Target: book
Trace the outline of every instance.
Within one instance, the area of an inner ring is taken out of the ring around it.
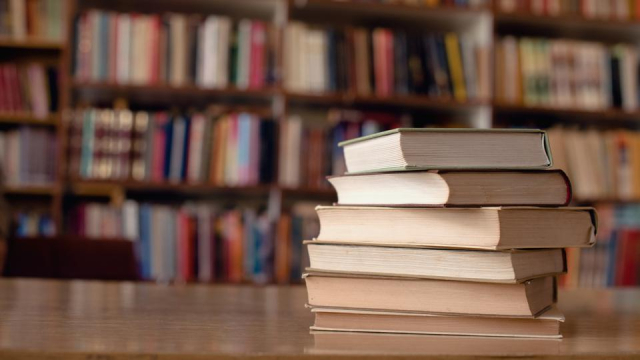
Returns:
[[[273,58],[277,45],[275,41],[267,41],[267,37],[274,32],[274,25],[250,19],[233,20],[227,16],[211,15],[206,17],[176,13],[152,14],[125,13],[94,9],[81,13],[75,22],[76,40],[73,45],[74,57],[74,73],[77,79],[83,81],[106,81],[121,84],[135,84],[142,85],[165,84],[176,86],[194,85],[205,88],[227,88],[231,78],[240,89],[262,89],[275,83],[276,77],[267,75],[274,72],[275,62]],[[235,38],[239,38],[242,55],[231,59]],[[231,74],[242,74],[241,79]]]
[[[588,247],[594,244],[597,225],[595,210],[591,208],[544,208],[522,207],[484,208],[400,208],[376,207],[317,206],[317,211],[321,225],[321,229],[318,240],[340,243],[374,244],[460,248],[476,248],[492,250],[507,249],[578,247]]]
[[[351,276],[317,273],[308,273],[304,276],[308,293],[308,305],[315,307],[344,308],[349,309],[418,312],[466,315],[485,315],[534,318],[541,314],[554,303],[556,287],[553,277],[538,278],[518,284],[504,284],[393,277]]]
[[[438,249],[334,244],[330,242],[306,241],[310,262],[310,271],[351,274],[401,276],[408,277],[504,283],[519,283],[532,278],[562,274],[566,269],[563,251],[559,249],[552,249],[521,251],[491,251]]]
[[[338,205],[416,206],[502,206],[517,205],[540,206],[567,206],[571,200],[571,185],[565,173],[561,170],[539,171],[420,171],[353,175],[329,177],[328,180],[338,193]]]
[[[400,128],[341,142],[339,145],[344,148],[347,169],[349,173],[398,170],[441,169],[535,169],[551,167],[552,159],[545,131],[535,130],[505,129],[418,129]]]
[[[334,308],[312,307],[311,311],[316,319],[310,330],[359,332],[372,333],[423,334],[489,336],[494,337],[559,338],[563,337],[560,333],[560,323],[564,321],[564,317],[557,307],[553,306],[535,319],[481,316],[449,316],[438,314],[358,310]]]

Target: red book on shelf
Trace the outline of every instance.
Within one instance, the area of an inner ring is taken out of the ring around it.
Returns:
[[[387,78],[385,82],[386,86],[385,93],[388,96],[392,96],[395,82],[394,75],[395,71],[394,60],[394,37],[392,31],[388,30],[384,30],[385,38],[385,70]]]
[[[632,286],[637,284],[638,274],[637,275],[638,270],[639,250],[638,242],[640,241],[640,231],[636,230],[629,230],[628,235],[625,239],[626,243],[623,255],[624,259],[622,262],[623,264],[621,285],[626,286]]]
[[[9,109],[8,104],[7,106],[8,100],[7,98],[8,94],[8,88],[6,84],[6,78],[5,80],[4,69],[5,65],[0,64],[0,112],[7,112]]]
[[[158,83],[159,78],[160,58],[159,50],[160,34],[160,17],[157,15],[152,15],[149,20],[150,24],[150,32],[149,36],[151,49],[151,53],[149,54],[150,62],[150,70],[151,74],[150,79],[150,83],[154,84]]]
[[[196,248],[197,234],[197,219],[193,216],[186,216],[187,234],[187,255],[186,262],[187,260],[186,268],[185,277],[187,281],[194,281],[196,273],[195,273],[197,254]]]
[[[252,21],[251,30],[250,62],[250,77],[249,88],[254,89],[264,88],[265,72],[265,56],[266,28],[264,23],[260,21]]]
[[[625,281],[625,263],[627,259],[627,247],[630,237],[630,230],[623,230],[619,232],[618,242],[618,246],[616,248],[617,252],[615,257],[616,261],[615,268],[615,277],[614,286],[623,286]]]
[[[177,242],[178,250],[177,254],[178,260],[178,278],[184,281],[188,281],[193,280],[193,270],[192,272],[193,265],[192,258],[193,250],[190,243],[189,222],[189,216],[183,211],[179,211],[177,214]]]
[[[5,64],[2,68],[2,77],[4,81],[4,89],[6,89],[5,94],[5,101],[6,111],[13,112],[17,110],[14,106],[16,101],[13,98],[16,91],[13,87],[11,76],[11,66],[14,64]]]
[[[29,110],[26,107],[25,102],[22,98],[22,92],[20,80],[19,70],[17,64],[10,64],[11,80],[11,87],[13,102],[14,102],[13,106],[16,111],[20,112]]]

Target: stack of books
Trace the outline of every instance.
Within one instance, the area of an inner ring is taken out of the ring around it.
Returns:
[[[565,207],[571,200],[571,185],[562,170],[544,170],[553,164],[545,131],[534,130],[396,129],[342,143],[349,175],[329,179],[338,192],[338,205],[317,207],[320,223],[320,233],[316,239],[307,242],[311,265],[305,276],[309,305],[316,317],[315,330],[560,338],[560,325],[564,317],[555,306],[557,288],[555,276],[566,271],[564,247],[588,247],[594,245],[597,223],[594,209]]]

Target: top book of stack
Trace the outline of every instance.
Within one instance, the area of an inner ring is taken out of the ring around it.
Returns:
[[[420,129],[400,128],[340,143],[344,150],[348,173],[358,173],[415,170],[446,169],[543,169],[552,166],[552,158],[546,133],[540,130],[516,129]]]

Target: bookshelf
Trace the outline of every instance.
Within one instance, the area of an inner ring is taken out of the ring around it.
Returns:
[[[20,40],[0,39],[0,55],[10,59],[41,59],[60,66],[60,110],[42,120],[23,114],[0,114],[0,127],[31,126],[49,128],[57,134],[60,166],[56,181],[44,187],[7,187],[12,198],[45,196],[58,229],[64,234],[69,217],[75,206],[84,202],[110,203],[119,206],[127,199],[154,203],[214,202],[224,206],[247,203],[266,211],[274,227],[297,210],[297,203],[331,203],[336,197],[329,187],[310,186],[302,179],[296,186],[278,181],[282,166],[279,148],[285,139],[277,131],[274,137],[276,158],[273,165],[274,180],[265,183],[237,186],[204,182],[135,181],[130,177],[121,180],[81,178],[69,174],[70,110],[82,107],[112,108],[121,101],[133,111],[205,111],[211,105],[233,112],[250,112],[273,120],[281,127],[310,111],[320,115],[304,123],[305,129],[324,128],[328,137],[327,113],[331,108],[410,116],[411,122],[401,124],[488,127],[539,126],[548,127],[563,125],[582,129],[593,128],[609,132],[636,128],[640,120],[640,108],[628,111],[615,108],[591,110],[577,106],[566,107],[543,105],[528,106],[517,103],[505,103],[494,99],[495,71],[492,57],[483,65],[477,65],[489,78],[490,96],[457,100],[452,96],[434,96],[424,93],[377,95],[375,91],[365,95],[353,89],[318,91],[295,90],[288,87],[284,45],[287,25],[298,22],[321,28],[347,29],[353,27],[373,28],[378,26],[415,32],[463,34],[492,55],[496,41],[503,36],[557,38],[598,41],[608,46],[619,42],[635,44],[640,37],[640,20],[589,19],[576,14],[551,16],[519,12],[506,13],[499,9],[496,2],[489,1],[480,6],[417,6],[400,3],[389,3],[322,0],[166,0],[142,0],[134,2],[98,0],[83,1],[66,0],[65,41],[55,42],[33,39]],[[274,27],[278,45],[275,54],[273,82],[257,88],[237,86],[233,81],[222,87],[205,87],[189,82],[174,86],[168,81],[158,81],[142,84],[102,80],[80,79],[75,75],[75,21],[79,15],[92,10],[147,14],[179,13],[189,17],[197,13],[202,21],[209,15],[226,15],[235,23],[244,18],[260,20]],[[576,200],[582,204],[633,204],[632,200],[616,200],[624,197],[609,195]],[[635,194],[626,199],[639,199]]]

